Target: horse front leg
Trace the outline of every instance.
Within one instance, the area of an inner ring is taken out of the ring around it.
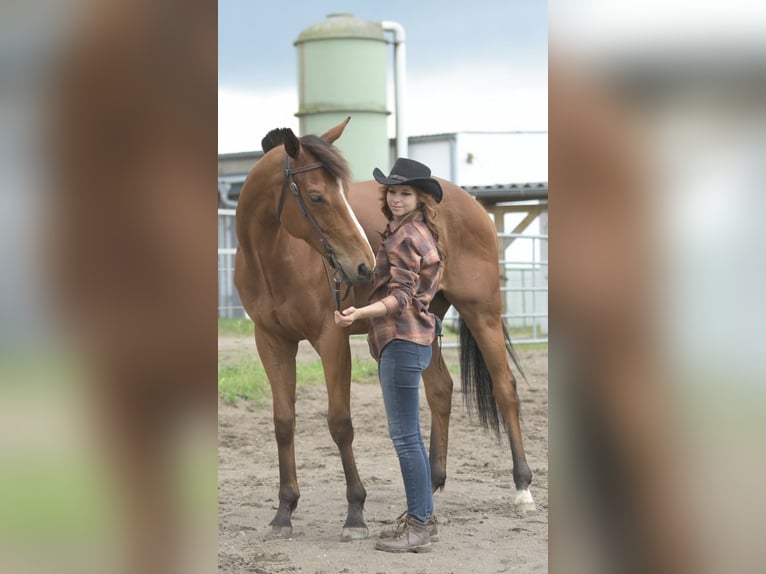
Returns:
[[[431,423],[429,457],[431,469],[433,491],[443,489],[446,481],[446,466],[450,417],[453,388],[453,381],[444,361],[437,337],[432,346],[433,351],[431,363],[423,372],[423,378],[426,396],[431,415]]]
[[[270,523],[273,537],[288,538],[292,535],[291,514],[297,506],[300,495],[297,479],[294,442],[295,424],[296,366],[297,342],[269,335],[263,328],[256,328],[255,339],[260,358],[268,378],[272,393],[274,430],[278,451],[280,485],[278,494],[279,502],[277,513]]]
[[[351,357],[347,333],[334,325],[316,347],[322,360],[328,396],[328,425],[330,433],[339,450],[346,482],[346,495],[348,506],[347,516],[340,539],[346,541],[368,538],[368,531],[363,515],[366,492],[359,475],[353,450],[354,432],[350,409]]]
[[[448,446],[448,440],[452,398],[454,383],[444,361],[440,346],[440,339],[436,336],[432,344],[432,361],[422,374],[426,396],[431,416],[431,423],[429,456],[432,480],[432,488],[434,492],[444,488],[446,480],[446,465]],[[443,320],[451,304],[444,293],[439,291],[431,302],[429,310]]]

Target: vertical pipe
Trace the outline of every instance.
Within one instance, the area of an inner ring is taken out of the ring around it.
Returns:
[[[537,313],[538,311],[537,304],[536,289],[539,284],[536,278],[538,274],[537,253],[537,248],[538,237],[533,237],[531,241],[532,245],[532,267],[533,279],[532,300],[533,318],[533,329],[532,338],[537,340],[539,329]]]
[[[405,32],[403,26],[397,22],[389,21],[382,21],[381,26],[383,30],[394,34],[394,74],[396,142],[396,157],[408,157],[408,135],[405,128],[404,102],[406,90],[406,47]]]
[[[458,164],[457,149],[457,134],[453,134],[450,138],[449,142],[450,154],[450,181],[458,184],[457,168]]]

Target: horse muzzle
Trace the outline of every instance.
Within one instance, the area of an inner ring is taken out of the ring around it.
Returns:
[[[358,282],[355,284],[364,284],[372,281],[373,277],[373,271],[368,267],[366,263],[360,263],[357,268]]]
[[[335,268],[346,281],[354,285],[362,285],[371,282],[373,278],[373,272],[365,262],[354,264],[345,265],[340,261],[336,260],[335,264]]]

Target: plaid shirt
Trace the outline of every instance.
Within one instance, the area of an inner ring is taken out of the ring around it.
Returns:
[[[369,319],[368,343],[372,355],[377,361],[385,345],[394,339],[401,339],[424,345],[431,345],[435,335],[435,316],[428,311],[428,307],[438,288],[440,272],[442,265],[433,236],[425,223],[421,211],[416,211],[405,217],[399,226],[392,229],[390,222],[384,234],[384,239],[376,256],[375,281],[369,299],[371,303],[382,301],[387,310],[386,315]]]

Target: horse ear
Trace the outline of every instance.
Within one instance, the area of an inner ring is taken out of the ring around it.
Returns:
[[[289,156],[296,160],[300,150],[300,144],[299,140],[292,131],[293,130],[288,129],[285,134],[284,143],[285,149]]]
[[[327,142],[332,143],[338,139],[342,134],[351,117],[349,116],[343,121],[323,134],[321,138]]]

